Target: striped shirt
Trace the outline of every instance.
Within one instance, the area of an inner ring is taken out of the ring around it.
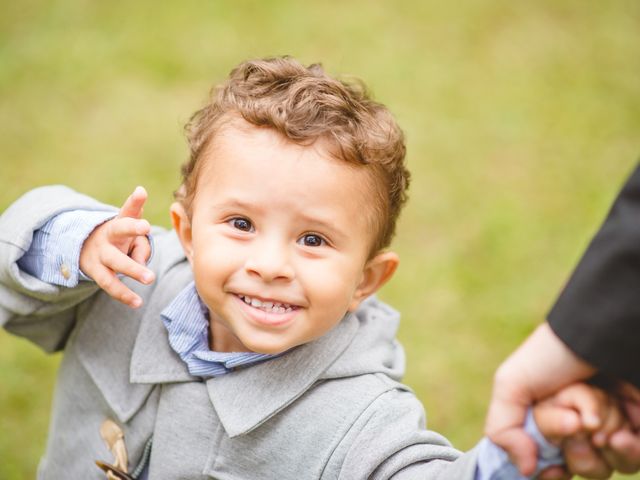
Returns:
[[[279,356],[252,352],[220,352],[209,350],[209,312],[197,293],[195,285],[192,281],[188,286],[184,288],[161,314],[162,319],[168,332],[169,342],[172,348],[186,364],[191,375],[206,378],[222,375],[230,372],[237,368],[247,366]]]

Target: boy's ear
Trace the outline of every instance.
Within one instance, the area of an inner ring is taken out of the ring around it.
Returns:
[[[175,230],[182,245],[183,249],[188,261],[191,263],[193,254],[192,243],[192,234],[191,223],[186,211],[180,202],[173,202],[170,208],[170,213],[173,227]]]
[[[399,256],[394,252],[384,252],[377,255],[367,262],[363,271],[362,279],[355,291],[351,302],[348,309],[350,312],[355,311],[361,302],[366,298],[374,293],[388,281],[396,270],[399,264]]]

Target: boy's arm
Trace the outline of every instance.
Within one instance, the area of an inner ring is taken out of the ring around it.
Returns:
[[[511,464],[508,455],[486,438],[474,449],[466,453],[459,452],[440,434],[426,429],[423,407],[412,392],[392,390],[378,397],[360,416],[336,448],[325,469],[326,478],[334,478],[334,472],[340,472],[339,478],[360,478],[406,480],[512,480],[526,478],[519,475],[516,467]],[[562,458],[559,449],[549,443],[538,433],[534,421],[530,420],[527,430],[536,437],[543,453],[538,466],[538,471],[551,465],[562,464]]]
[[[17,265],[22,271],[47,283],[70,288],[76,287],[80,280],[91,280],[80,269],[79,262],[80,252],[85,241],[96,227],[116,216],[118,212],[106,211],[96,211],[74,210],[58,214],[52,218],[44,225],[33,233],[33,240],[27,252],[18,260]]]
[[[14,202],[0,217],[0,326],[15,334],[28,338],[47,351],[55,351],[62,347],[75,321],[74,307],[97,291],[97,287],[91,282],[83,282],[74,289],[61,287],[41,280],[23,271],[17,263],[31,247],[34,232],[40,229],[53,217],[63,212],[78,209],[103,212],[113,211],[112,207],[107,206],[63,186],[49,186],[35,189],[27,193]]]
[[[95,215],[94,221],[102,215],[106,217],[116,215],[118,210],[61,186],[37,188],[21,197],[0,216],[0,325],[13,333],[27,337],[49,352],[62,347],[75,321],[75,306],[96,292],[98,286],[92,282],[82,282],[73,288],[61,287],[60,283],[72,286],[75,282],[74,273],[68,260],[57,262],[56,257],[48,248],[43,253],[53,258],[53,268],[49,268],[51,274],[59,273],[63,281],[51,282],[33,275],[21,268],[25,266],[34,274],[38,268],[33,255],[25,259],[25,254],[30,250],[35,232],[41,229],[54,217],[68,211],[83,210]]]
[[[427,430],[425,424],[425,414],[421,403],[412,392],[394,389],[380,395],[368,406],[354,422],[335,448],[324,469],[322,478],[338,478],[342,479],[361,478],[376,480],[475,480],[476,459],[477,451],[473,451],[463,454],[452,446],[445,437],[433,431]]]

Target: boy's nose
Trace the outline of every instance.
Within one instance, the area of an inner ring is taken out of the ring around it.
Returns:
[[[256,245],[247,259],[245,264],[245,268],[248,273],[259,276],[263,281],[268,282],[276,280],[288,280],[292,279],[294,275],[294,271],[290,263],[286,248],[275,242],[264,242],[260,245]]]

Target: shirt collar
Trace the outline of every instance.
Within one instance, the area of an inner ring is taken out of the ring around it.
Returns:
[[[277,357],[275,355],[263,354],[252,352],[217,352],[209,349],[209,311],[198,295],[194,282],[190,282],[161,313],[161,317],[168,332],[169,343],[172,348],[186,364],[190,375],[206,378],[226,374],[237,368],[244,367]]]

